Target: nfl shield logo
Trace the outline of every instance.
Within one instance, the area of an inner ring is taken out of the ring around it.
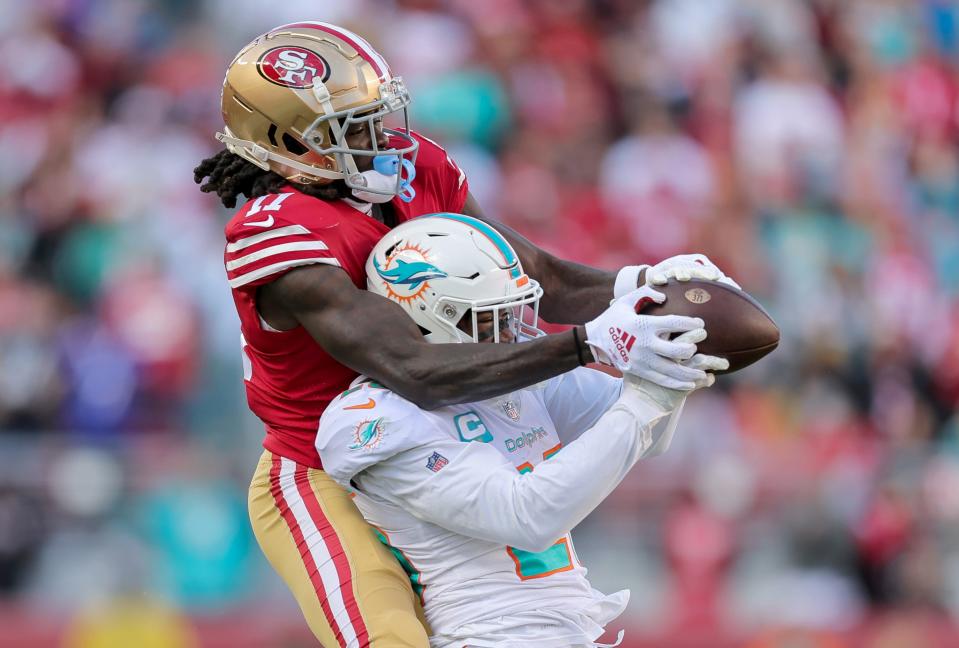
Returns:
[[[509,418],[515,421],[519,419],[520,413],[518,405],[512,400],[508,400],[502,404],[503,410]]]
[[[426,467],[433,472],[438,472],[449,463],[448,459],[439,453],[434,451],[430,457],[428,458]]]

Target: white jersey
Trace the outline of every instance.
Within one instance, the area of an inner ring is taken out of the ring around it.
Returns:
[[[361,383],[334,400],[321,418],[317,444],[325,472],[355,491],[358,507],[405,567],[421,600],[433,633],[432,646],[592,646],[606,624],[622,612],[628,600],[628,590],[607,597],[590,587],[568,532],[607,495],[638,458],[653,448],[652,426],[670,413],[631,389],[622,390],[622,381],[589,369],[579,369],[532,387],[490,400],[426,411],[372,382]],[[612,429],[598,430],[602,418]]]

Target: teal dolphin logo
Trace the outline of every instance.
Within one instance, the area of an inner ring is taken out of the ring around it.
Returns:
[[[374,256],[373,264],[376,271],[383,280],[390,284],[406,286],[411,290],[416,290],[423,283],[431,279],[447,277],[448,274],[428,262],[422,261],[407,262],[401,259],[396,260],[397,264],[395,268],[386,271],[382,270]]]
[[[349,450],[355,450],[363,448],[372,449],[377,446],[384,430],[383,417],[370,421],[364,421],[359,424],[354,432],[354,443],[349,446]]]

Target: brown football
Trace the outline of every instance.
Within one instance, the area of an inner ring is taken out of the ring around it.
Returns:
[[[747,293],[726,284],[702,280],[678,281],[672,278],[666,285],[653,288],[665,294],[667,299],[662,304],[648,303],[639,310],[643,314],[658,315],[671,314],[698,317],[704,320],[708,338],[697,345],[699,353],[724,357],[731,363],[727,371],[715,373],[730,373],[741,369],[764,357],[777,347],[780,337],[779,328],[762,306]]]

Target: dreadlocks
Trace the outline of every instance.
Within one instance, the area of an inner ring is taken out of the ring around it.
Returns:
[[[242,195],[249,199],[273,193],[279,193],[285,185],[291,185],[304,193],[323,200],[332,201],[348,195],[348,190],[344,182],[338,180],[326,185],[307,185],[292,183],[274,172],[262,169],[225,149],[204,160],[193,170],[195,184],[199,184],[202,192],[216,192],[225,208],[235,208],[238,196]],[[205,178],[209,179],[204,183]]]

